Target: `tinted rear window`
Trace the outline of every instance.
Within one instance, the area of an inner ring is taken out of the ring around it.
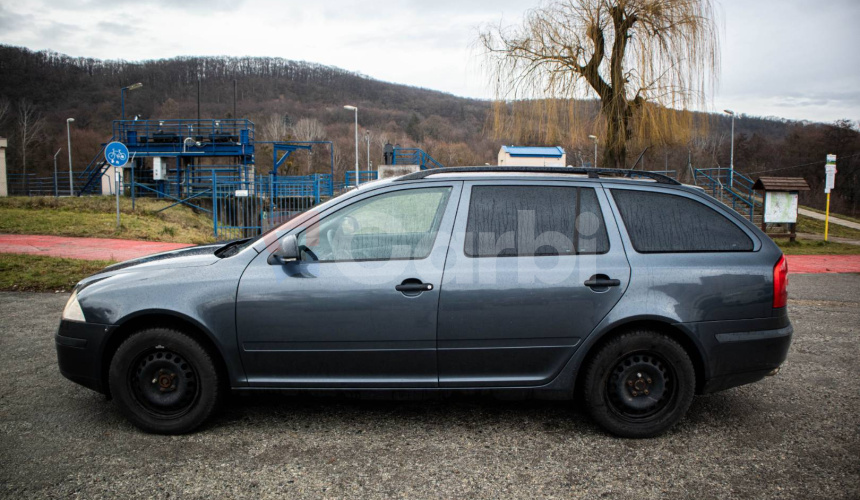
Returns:
[[[593,188],[543,186],[476,186],[472,188],[465,242],[465,255],[472,257],[504,257],[591,254],[608,252],[609,247],[608,239],[598,201]]]
[[[618,207],[632,243],[636,251],[641,253],[668,252],[704,252],[749,251],[753,249],[753,242],[736,224],[715,210],[698,201],[689,198],[663,193],[629,190],[613,189],[612,194]]]

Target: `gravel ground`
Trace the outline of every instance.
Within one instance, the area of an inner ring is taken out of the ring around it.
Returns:
[[[52,338],[65,295],[0,293],[0,495],[11,498],[50,497],[108,498],[327,497],[464,497],[753,498],[860,498],[860,403],[858,351],[860,344],[860,275],[792,275],[790,311],[796,329],[794,345],[780,375],[755,384],[695,399],[687,418],[673,431],[655,440],[622,440],[603,434],[582,411],[565,402],[505,401],[484,397],[399,401],[373,401],[336,397],[237,397],[208,427],[193,435],[174,437],[145,435],[128,424],[104,398],[59,376]]]

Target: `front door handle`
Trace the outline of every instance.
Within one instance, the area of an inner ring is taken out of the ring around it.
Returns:
[[[590,278],[584,282],[584,285],[591,288],[604,288],[616,286],[620,286],[621,282],[617,279],[611,279],[605,275],[595,275]]]
[[[407,280],[399,285],[395,285],[395,290],[400,292],[407,293],[418,293],[433,290],[433,285],[428,283],[415,282],[410,280]]]

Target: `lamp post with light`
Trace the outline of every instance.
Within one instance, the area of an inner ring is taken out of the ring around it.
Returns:
[[[728,182],[730,190],[733,186],[733,181],[734,165],[733,161],[734,149],[734,122],[736,114],[733,110],[726,109],[723,111],[731,116],[731,133],[730,166]]]
[[[594,135],[589,135],[588,137],[594,141],[594,160],[593,167],[597,169],[597,159],[598,137]]]
[[[345,105],[344,108],[345,109],[354,111],[355,117],[355,164],[356,182],[356,186],[359,186],[360,182],[359,167],[359,146],[358,123],[358,107],[350,105]]]
[[[141,83],[136,83],[125,87],[121,88],[121,108],[122,120],[125,120],[124,105],[124,100],[125,92],[138,89],[144,85]]]
[[[71,141],[70,134],[70,123],[74,121],[74,118],[67,118],[67,137],[68,143],[69,165],[69,196],[73,196],[73,182],[72,159]]]

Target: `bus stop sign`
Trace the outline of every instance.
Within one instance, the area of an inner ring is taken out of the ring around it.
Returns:
[[[128,162],[129,152],[126,146],[120,142],[110,142],[105,148],[105,159],[111,166],[118,167],[123,167]]]

